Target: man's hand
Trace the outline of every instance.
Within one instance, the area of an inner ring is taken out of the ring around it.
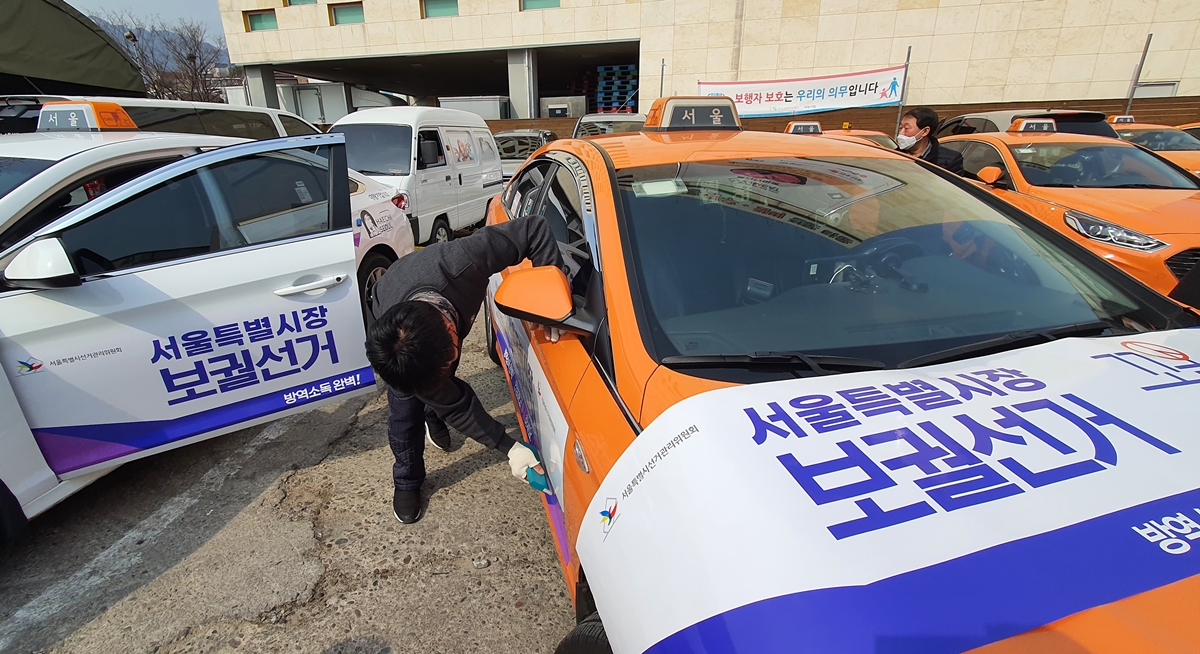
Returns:
[[[533,450],[523,443],[518,440],[511,448],[508,453],[508,458],[511,471],[514,477],[522,481],[527,481],[528,477],[526,469],[531,468],[540,474],[544,474],[544,470],[539,462]]]

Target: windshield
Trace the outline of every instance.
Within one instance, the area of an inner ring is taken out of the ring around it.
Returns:
[[[55,161],[49,160],[9,157],[0,157],[0,199],[42,171],[53,165]]]
[[[1119,134],[1122,139],[1155,151],[1187,151],[1200,150],[1200,139],[1181,130],[1171,129],[1146,129],[1142,130],[1119,130]]]
[[[542,141],[539,137],[531,136],[496,136],[495,140],[499,149],[501,160],[525,160],[535,152],[542,145]]]
[[[409,175],[411,166],[412,154],[412,127],[404,125],[347,124],[331,127],[330,132],[345,134],[348,167],[366,175]]]
[[[1157,188],[1196,189],[1198,184],[1156,157],[1138,148],[1122,144],[1104,145],[1092,143],[1038,142],[1008,146],[1027,182],[1035,186],[1103,188]]]
[[[876,143],[888,149],[898,149],[898,147],[894,140],[890,136],[879,134],[881,135],[866,135],[863,137]]]
[[[623,169],[617,175],[642,305],[638,308],[655,357],[791,352],[875,359],[889,366],[920,356],[1007,333],[1108,320],[1132,330],[1164,327],[1160,312],[1143,316],[1143,305],[1046,240],[943,179],[910,162],[868,158],[793,159],[789,158],[688,163]],[[1178,310],[1159,298],[1155,309]]]
[[[645,119],[640,119],[632,120],[620,120],[582,121],[577,125],[574,136],[575,138],[615,133],[634,132],[641,131]]]

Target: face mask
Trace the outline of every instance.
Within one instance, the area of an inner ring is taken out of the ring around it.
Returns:
[[[914,146],[919,141],[917,137],[898,134],[895,139],[897,144],[901,150],[908,150]]]

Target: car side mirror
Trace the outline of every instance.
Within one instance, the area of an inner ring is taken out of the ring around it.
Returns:
[[[508,275],[496,290],[494,300],[499,310],[510,317],[579,334],[590,335],[596,332],[597,326],[593,318],[573,298],[567,278],[561,269],[554,266],[542,266],[529,269],[518,270]]]
[[[60,239],[56,238],[43,238],[30,243],[15,256],[4,270],[3,277],[7,285],[11,287],[27,289],[44,289],[74,287],[82,284],[82,279],[75,269]]]
[[[980,169],[975,175],[979,180],[988,185],[998,188],[1012,190],[1011,184],[1000,167],[996,166],[987,166]]]

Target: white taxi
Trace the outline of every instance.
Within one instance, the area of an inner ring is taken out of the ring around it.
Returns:
[[[0,135],[0,263],[10,247],[36,229],[132,179],[174,161],[210,149],[246,142],[246,139],[193,134],[138,131],[121,107],[98,102],[56,103],[53,111],[44,108],[38,133]],[[391,263],[414,249],[413,235],[401,205],[405,199],[391,187],[349,170],[351,202],[358,267],[356,275],[365,305],[372,300],[374,284]],[[304,202],[304,191],[297,187],[291,200]],[[240,186],[241,193],[253,192],[252,187]],[[364,317],[370,320],[371,313],[364,310]]]
[[[0,141],[0,188],[4,245],[0,250],[0,438],[0,536],[10,536],[31,518],[124,462],[302,411],[374,387],[374,377],[363,352],[364,328],[356,279],[362,243],[378,234],[388,197],[347,170],[343,135],[318,135],[237,143],[228,138],[131,134],[23,135]],[[356,192],[374,203],[352,210],[351,195]],[[411,231],[396,223],[393,229],[411,249]]]

